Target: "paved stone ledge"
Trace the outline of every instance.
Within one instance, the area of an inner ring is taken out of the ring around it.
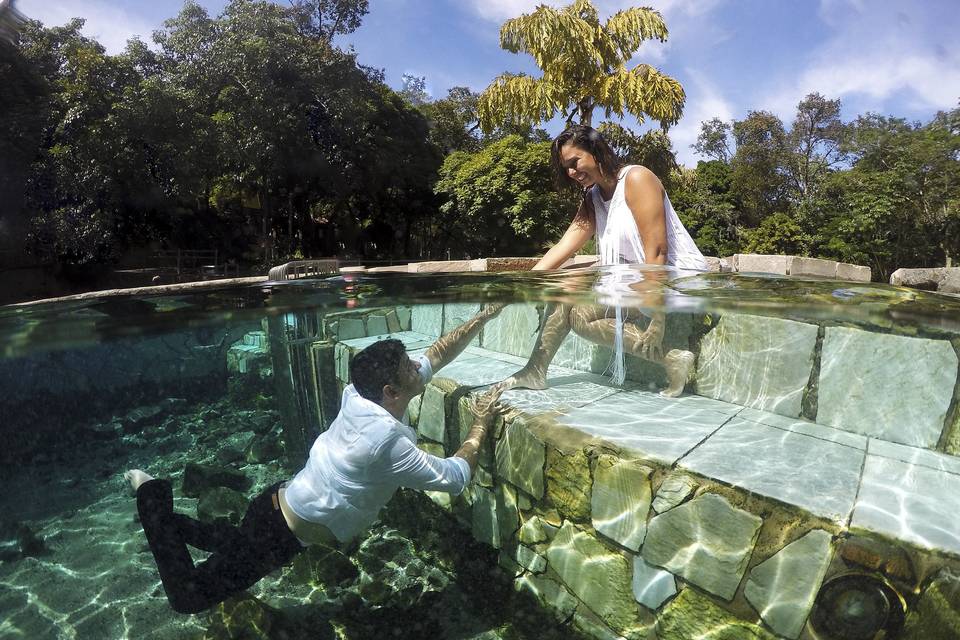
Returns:
[[[710,608],[710,619],[755,638],[801,638],[823,581],[850,568],[835,557],[847,539],[867,539],[909,555],[914,567],[960,566],[960,536],[954,523],[960,500],[960,457],[890,439],[897,431],[862,432],[845,424],[829,425],[800,417],[800,399],[814,370],[817,326],[754,316],[724,316],[702,341],[707,344],[734,326],[744,340],[719,339],[727,370],[753,366],[742,348],[748,335],[770,344],[752,382],[745,377],[731,387],[717,370],[714,398],[691,394],[665,399],[635,380],[619,388],[596,372],[552,364],[546,391],[512,389],[502,396],[510,411],[482,452],[474,483],[462,496],[437,496],[437,503],[454,514],[480,540],[501,550],[501,564],[517,575],[515,585],[592,637],[644,638],[655,627],[661,639],[709,633],[710,626],[688,626],[697,615],[685,607]],[[451,456],[470,423],[466,398],[520,369],[539,320],[535,307],[519,305],[490,331],[436,376],[409,416],[428,451]],[[470,305],[412,309],[409,326],[424,330],[391,332],[415,354],[475,311]],[[898,342],[907,338],[852,333],[854,340],[884,340],[877,352],[898,344],[903,358],[930,351],[948,357],[944,341]],[[353,353],[385,335],[351,338],[337,344],[338,371],[343,371]],[[768,360],[788,344],[804,368],[791,379],[785,369],[798,363]],[[833,346],[825,339],[828,372],[820,369],[820,392],[829,394]],[[832,415],[829,400],[821,400],[819,417]],[[930,368],[934,380],[951,363]],[[528,327],[529,335],[510,337],[518,327]],[[366,317],[365,330],[384,323]],[[699,368],[710,368],[701,348]]]

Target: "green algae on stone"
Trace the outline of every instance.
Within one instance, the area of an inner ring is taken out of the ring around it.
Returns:
[[[518,578],[514,583],[514,588],[517,592],[527,594],[535,598],[550,610],[558,620],[568,620],[578,606],[578,601],[563,585],[545,575],[527,573]]]
[[[203,636],[203,640],[270,640],[275,637],[272,633],[273,628],[277,626],[281,615],[279,611],[270,607],[253,596],[241,595],[218,604],[210,614],[211,624]]]
[[[546,495],[559,512],[566,518],[582,522],[590,522],[591,492],[590,459],[582,448],[568,455],[554,448],[549,447],[546,454]]]
[[[632,565],[623,554],[612,551],[588,533],[578,530],[574,524],[568,521],[560,529],[547,551],[549,565],[577,597],[608,626],[627,637],[634,637],[645,625],[632,592]]]
[[[716,604],[709,598],[688,587],[666,606],[659,616],[656,628],[658,640],[776,640],[775,636],[755,624],[739,619]]]
[[[960,575],[945,569],[938,574],[923,592],[915,608],[908,613],[903,640],[955,640],[960,637]]]

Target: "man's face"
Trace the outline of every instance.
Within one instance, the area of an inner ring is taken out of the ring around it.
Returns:
[[[402,366],[398,378],[397,390],[408,396],[408,400],[424,392],[425,386],[419,372],[421,365],[419,361],[408,359]]]

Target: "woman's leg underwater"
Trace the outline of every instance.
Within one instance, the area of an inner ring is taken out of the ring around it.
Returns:
[[[695,355],[687,350],[673,349],[662,355],[659,349],[645,349],[646,339],[640,327],[632,322],[627,322],[628,318],[639,318],[639,311],[623,309],[623,339],[625,352],[664,366],[669,384],[659,394],[665,397],[678,397],[694,371]],[[614,345],[616,334],[616,319],[608,316],[614,310],[601,306],[577,306],[570,312],[570,326],[575,333],[595,343],[607,346]]]
[[[571,309],[570,305],[549,303],[546,308],[544,323],[526,365],[520,370],[505,380],[505,388],[547,389],[546,376],[548,368],[565,337],[569,334],[570,328],[569,314]]]

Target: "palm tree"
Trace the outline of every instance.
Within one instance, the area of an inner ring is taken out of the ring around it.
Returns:
[[[501,48],[516,53],[529,53],[543,72],[542,78],[504,72],[480,96],[478,107],[480,126],[486,132],[492,131],[498,123],[509,120],[534,124],[551,119],[560,111],[569,124],[578,116],[580,123],[590,125],[594,108],[603,108],[608,119],[612,113],[621,118],[628,111],[642,121],[648,116],[666,128],[680,119],[685,98],[684,90],[678,81],[645,64],[628,69],[627,64],[644,41],[654,39],[664,42],[669,34],[661,14],[650,8],[631,8],[617,12],[601,26],[597,10],[589,0],[575,0],[571,5],[558,10],[541,4],[533,13],[508,20],[500,27]]]

